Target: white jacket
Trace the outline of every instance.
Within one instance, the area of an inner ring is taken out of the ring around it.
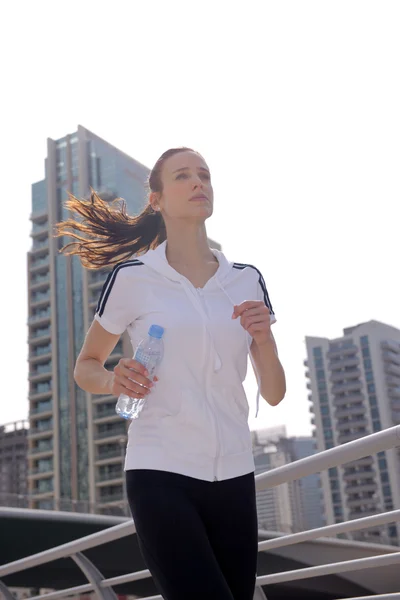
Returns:
[[[263,277],[257,269],[249,265],[228,262],[222,252],[212,250],[219,262],[219,269],[203,288],[197,289],[183,276],[171,267],[166,259],[166,241],[155,250],[151,250],[137,259],[127,261],[116,266],[105,283],[98,303],[95,319],[110,333],[121,334],[127,329],[134,348],[147,334],[149,328],[153,323],[164,327],[164,357],[157,374],[159,379],[147,399],[139,418],[132,421],[129,430],[125,469],[154,469],[173,472],[208,481],[223,480],[246,474],[254,470],[251,437],[248,425],[248,405],[243,386],[247,368],[247,360],[251,338],[242,327],[239,319],[232,320],[233,306],[248,300],[263,300],[270,310],[272,323],[275,318]]]

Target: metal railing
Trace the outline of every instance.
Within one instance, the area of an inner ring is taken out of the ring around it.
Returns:
[[[0,566],[0,589],[5,595],[7,588],[1,581],[2,577],[44,564],[62,558],[71,557],[81,569],[90,583],[36,596],[32,600],[51,600],[94,590],[100,600],[115,600],[116,596],[112,589],[114,586],[151,577],[150,572],[145,570],[116,577],[105,579],[92,563],[82,553],[86,550],[134,534],[136,530],[132,520],[105,530],[16,561]],[[298,479],[396,447],[400,446],[400,426],[396,426],[340,446],[297,461],[256,476],[256,487],[258,491],[277,486]],[[393,553],[309,567],[257,577],[257,588],[268,585],[291,582],[333,574],[338,574],[388,566],[400,563],[400,552],[393,549]],[[336,535],[367,529],[400,521],[400,509],[390,512],[366,517],[299,533],[286,535],[269,540],[259,542],[258,548],[260,552]],[[400,598],[400,593],[370,596],[371,599]],[[162,600],[162,596],[152,596],[141,600]]]

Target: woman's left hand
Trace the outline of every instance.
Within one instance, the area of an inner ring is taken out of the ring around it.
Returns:
[[[253,339],[258,346],[272,342],[273,340],[271,329],[270,316],[270,312],[269,310],[263,301],[246,301],[238,305],[234,306],[234,311],[232,317],[232,319],[240,318],[240,322],[242,326],[253,338]]]

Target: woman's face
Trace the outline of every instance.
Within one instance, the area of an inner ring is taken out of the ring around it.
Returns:
[[[165,161],[161,174],[163,190],[161,194],[152,194],[150,200],[153,208],[160,209],[165,219],[191,219],[203,221],[212,215],[213,209],[213,191],[209,169],[203,158],[195,152],[185,151],[176,154]]]

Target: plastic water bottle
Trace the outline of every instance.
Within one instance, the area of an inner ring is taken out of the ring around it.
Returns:
[[[157,369],[163,357],[164,351],[164,347],[162,337],[164,333],[164,328],[157,325],[151,325],[148,332],[148,337],[141,341],[137,347],[133,359],[145,366],[149,374],[148,379],[153,380]],[[117,414],[126,419],[134,419],[138,418],[147,398],[135,398],[121,393],[118,399],[116,406],[116,410]]]

